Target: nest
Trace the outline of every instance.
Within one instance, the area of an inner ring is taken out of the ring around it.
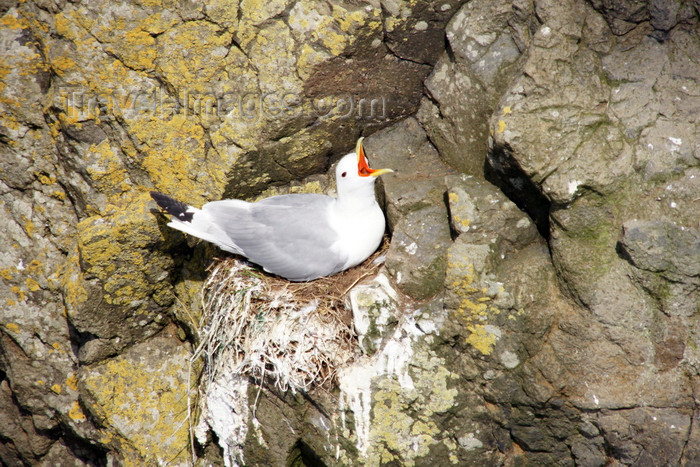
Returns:
[[[387,249],[385,241],[381,249],[361,265],[333,276],[302,283],[294,283],[266,274],[237,257],[217,258],[210,268],[210,274],[203,288],[203,311],[199,334],[200,342],[194,358],[204,357],[203,387],[214,381],[221,372],[250,377],[260,384],[270,384],[282,391],[308,391],[314,387],[330,387],[335,384],[337,370],[354,360],[357,347],[356,337],[352,324],[352,312],[345,304],[345,294],[365,277],[375,274],[381,263],[377,258]]]

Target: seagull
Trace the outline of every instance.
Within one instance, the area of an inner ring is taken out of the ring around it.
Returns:
[[[151,196],[162,209],[172,216],[168,226],[215,244],[221,249],[244,257],[263,268],[267,272],[295,282],[308,281],[338,273],[361,263],[378,248],[385,230],[385,217],[375,198],[374,185],[378,176],[394,171],[390,169],[370,169],[360,137],[357,143],[355,151],[344,156],[336,166],[337,197],[315,194],[293,194],[274,196],[255,202],[231,199],[205,203],[200,210],[159,192],[150,192]]]

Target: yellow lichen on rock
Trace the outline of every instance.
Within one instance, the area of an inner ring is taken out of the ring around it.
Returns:
[[[466,340],[466,342],[478,350],[484,355],[490,355],[493,351],[494,346],[497,340],[498,335],[489,331],[483,324],[475,324],[467,327],[470,333]]]
[[[272,2],[265,0],[241,0],[239,10],[239,19],[240,17],[239,27],[236,33],[236,37],[242,48],[246,49],[252,40],[256,37],[259,30],[258,26],[264,22],[282,13],[292,1],[288,0],[276,2]]]
[[[364,8],[352,10],[349,10],[340,5],[334,4],[332,7],[332,21],[327,24],[325,30],[319,31],[317,36],[323,46],[333,55],[339,55],[360,37],[367,36],[377,32],[381,29],[380,13],[379,9],[373,9],[368,10]]]
[[[111,443],[115,434],[122,443],[128,444],[136,451],[124,460],[137,463],[136,453],[142,458],[140,462],[177,465],[186,461],[188,456],[187,391],[187,376],[189,355],[185,348],[171,338],[161,337],[136,346],[126,353],[92,368],[82,379],[90,397],[86,407],[107,427],[103,439]]]
[[[76,250],[74,254],[68,255],[66,261],[55,274],[55,277],[59,279],[62,287],[63,295],[69,313],[77,309],[82,304],[87,301],[88,297],[87,292],[84,286],[84,276],[79,263],[79,255]]]
[[[506,292],[500,284],[494,292],[481,284],[473,263],[460,260],[453,254],[448,254],[448,265],[446,285],[450,295],[451,311],[457,322],[461,324],[468,333],[465,342],[473,347],[484,355],[489,355],[493,352],[494,346],[500,336],[500,332],[497,327],[489,324],[490,320],[495,316],[500,314],[501,310],[493,304],[494,296]],[[487,251],[488,247],[466,245],[473,251]]]
[[[170,259],[164,255],[152,254],[149,246],[161,235],[152,221],[149,207],[151,202],[148,193],[140,193],[133,197],[128,210],[124,209],[107,218],[96,216],[85,219],[78,224],[80,256],[84,264],[85,272],[101,280],[104,288],[104,300],[107,304],[118,305],[126,305],[168,288],[168,284],[161,281],[151,282],[148,272],[152,273],[159,268],[166,268]]]
[[[140,70],[153,70],[157,56],[155,40],[148,31],[138,28],[126,31],[123,35],[123,40],[116,44],[110,48],[113,52],[118,54],[126,66]]]
[[[223,88],[216,91],[225,92],[232,90],[227,88],[228,68],[246,64],[246,60],[237,49],[231,48],[232,34],[226,31],[220,31],[218,26],[208,21],[189,21],[180,25],[170,28],[159,37],[158,47],[157,70],[164,75],[165,79],[180,91],[186,90],[191,93],[207,93],[212,91],[212,83],[220,81]]]
[[[74,401],[71,408],[68,412],[68,416],[73,420],[78,422],[85,421],[87,418],[79,405],[78,401]]]
[[[431,446],[445,442],[437,437],[441,431],[434,420],[435,416],[444,413],[454,407],[458,391],[453,385],[458,377],[447,369],[443,360],[426,348],[419,347],[411,360],[411,377],[414,384],[413,388],[402,387],[397,380],[389,378],[380,380],[377,389],[373,396],[372,420],[370,430],[370,444],[365,460],[367,465],[382,465],[396,459],[395,453],[401,453],[403,465],[409,466],[416,465],[416,460],[430,455]]]
[[[498,127],[497,131],[499,134],[504,132],[506,128],[506,122],[503,120],[499,120],[498,123]]]
[[[111,146],[109,139],[105,139],[101,142],[90,146],[86,153],[87,165],[87,171],[93,181],[93,186],[101,192],[114,197],[119,195],[132,189],[126,168],[121,160],[118,156],[118,149]]]
[[[55,56],[51,58],[50,65],[51,70],[60,76],[64,76],[67,73],[74,70],[76,66],[76,62],[70,57],[61,55],[62,56]]]
[[[456,214],[454,215],[453,216],[453,222],[457,223],[458,224],[462,227],[462,230],[465,230],[469,228],[470,224],[470,220],[468,219],[464,219],[460,216]]]
[[[268,94],[276,94],[280,96],[287,94],[293,94],[298,95],[302,89],[302,83],[295,72],[297,67],[297,58],[296,45],[289,27],[284,21],[276,20],[260,30],[250,45],[250,55],[255,58],[255,65],[258,71],[259,88],[263,95]],[[268,110],[263,116],[271,119],[276,118]]]
[[[28,21],[24,18],[20,16],[16,16],[13,14],[5,14],[0,20],[0,26],[2,26],[11,29],[18,29],[16,30],[26,29],[28,26]]]
[[[141,159],[137,161],[153,181],[157,190],[176,196],[185,195],[188,202],[204,202],[201,192],[208,191],[217,193],[222,189],[225,182],[225,168],[213,163],[203,166],[201,161],[208,161],[206,155],[204,128],[192,119],[178,113],[168,120],[153,117],[132,121],[130,129],[140,142]],[[194,180],[201,176],[199,183]]]
[[[71,390],[76,391],[78,390],[78,379],[74,373],[72,373],[66,378],[65,382],[66,386],[70,388]]]
[[[40,286],[38,282],[34,279],[29,277],[25,279],[25,284],[30,292],[34,292],[39,290]]]
[[[88,21],[85,9],[73,10],[67,9],[58,13],[54,17],[56,32],[61,36],[71,41],[78,49],[78,54],[82,51],[86,52],[90,49],[94,47],[96,42],[93,37],[89,34],[90,29],[94,27],[94,23],[86,22]]]
[[[331,57],[326,51],[316,49],[307,43],[305,43],[301,46],[297,60],[297,72],[302,79],[306,79],[312,75],[315,66]]]
[[[300,77],[304,78],[311,75],[314,66],[329,58],[340,54],[360,38],[381,33],[380,9],[368,7],[349,9],[344,6],[336,4],[332,5],[330,11],[327,4],[319,2],[299,2],[290,10],[287,23],[297,41],[300,45],[299,50],[295,55],[297,59],[297,72]]]
[[[10,288],[12,292],[17,295],[19,301],[24,301],[26,298],[26,296],[23,290],[21,290],[18,286],[14,286]]]
[[[206,7],[207,17],[218,24],[226,27],[232,31],[238,30],[239,0],[207,0]]]

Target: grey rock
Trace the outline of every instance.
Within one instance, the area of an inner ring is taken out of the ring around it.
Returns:
[[[642,286],[660,300],[663,311],[672,316],[691,316],[700,308],[700,299],[695,292],[699,284],[700,268],[700,234],[697,229],[676,224],[669,221],[639,221],[635,220],[623,223],[619,246],[622,256],[635,266],[635,276]]]
[[[665,465],[676,465],[680,463],[685,443],[683,439],[689,431],[690,425],[690,417],[687,411],[680,409],[671,409],[637,408],[601,415],[597,422],[607,443],[614,448],[611,453],[612,458],[624,464],[637,463],[648,465],[658,464]]]
[[[558,22],[542,25],[534,36],[531,54],[523,67],[525,75],[512,85],[511,91],[499,104],[500,110],[492,118],[491,130],[494,144],[490,153],[497,155],[499,151],[514,152],[519,168],[552,202],[564,204],[573,201],[583,186],[598,190],[609,190],[631,173],[633,152],[620,130],[604,113],[605,107],[600,104],[608,101],[609,91],[601,77],[603,73],[600,59],[591,51],[578,49],[575,38],[582,34],[582,21],[575,21],[564,25]],[[555,17],[584,17],[593,13],[580,5],[567,12],[560,11],[566,7],[552,5],[545,7],[546,14]],[[538,131],[525,130],[518,121],[527,126],[536,121]],[[502,164],[494,164],[489,155],[492,168],[498,173]],[[562,63],[559,58],[568,56],[576,59]],[[522,95],[534,93],[532,99],[524,99]],[[548,89],[548,92],[535,92],[535,89]],[[529,155],[521,158],[520,153]],[[583,113],[577,109],[586,109]]]
[[[62,273],[74,259],[76,212],[62,180],[63,162],[57,153],[57,141],[52,135],[49,88],[53,79],[44,52],[42,31],[28,27],[16,5],[5,10],[0,33],[4,59],[8,72],[2,75],[0,138],[0,203],[3,207],[3,233],[0,237],[0,292],[3,302],[0,320],[0,394],[4,426],[0,451],[0,463],[11,465],[36,464],[66,432],[75,430],[77,424],[67,415],[80,395],[68,384],[78,365],[71,344],[70,329],[65,317],[65,303],[59,291]]]
[[[520,57],[520,52],[506,26],[511,12],[511,2],[506,1],[500,2],[478,1],[465,4],[451,20],[446,31],[453,57],[443,55],[426,81],[429,99],[423,99],[417,117],[424,125],[432,141],[438,149],[442,158],[451,166],[468,174],[477,175],[482,172],[484,160],[484,142],[489,131],[485,122],[513,74],[513,66]]]
[[[185,443],[190,433],[185,424],[181,424],[182,414],[188,410],[189,373],[192,369],[189,363],[190,349],[166,332],[147,341],[136,344],[115,358],[90,366],[83,366],[79,375],[82,401],[87,412],[103,426],[108,426],[116,435],[111,438],[101,438],[101,444],[116,453],[122,463],[125,459],[136,459],[143,463],[157,463],[164,460],[178,464],[185,463],[186,455],[177,448]],[[135,440],[128,449],[119,449],[122,438]]]
[[[415,3],[404,0],[382,0],[381,5],[388,13],[384,23],[384,31],[388,48],[401,59],[433,65],[442,52],[444,43],[444,33],[445,25],[465,1],[461,0],[447,0],[437,3]]]
[[[393,230],[400,219],[413,211],[432,206],[444,204],[445,189],[444,176],[454,172],[441,161],[435,148],[428,140],[425,132],[416,119],[408,118],[399,123],[368,137],[366,141],[366,151],[373,167],[388,167],[394,169],[396,173],[385,176],[380,180],[382,188],[381,193],[384,197],[389,230]]]
[[[590,3],[601,13],[608,23],[613,33],[617,35],[624,35],[634,28],[636,24],[649,19],[648,2],[637,0],[627,0],[613,3],[602,0],[595,0]]]
[[[469,276],[476,280],[480,283],[485,277],[490,270],[492,250],[490,245],[486,244],[476,244],[468,243],[465,237],[459,237],[450,246],[448,252],[449,269],[446,279],[446,284],[451,284],[459,280]]]
[[[690,466],[696,459],[700,458],[700,431],[694,428],[694,425],[697,420],[697,415],[693,415],[692,421],[693,425],[691,427],[687,442],[681,459],[682,465]]]
[[[0,418],[0,464],[188,464],[189,437],[184,424],[189,343],[178,341],[196,333],[200,282],[213,251],[188,243],[154,218],[145,189],[155,187],[197,205],[224,196],[255,196],[280,190],[274,186],[324,171],[363,134],[372,166],[395,168],[378,185],[393,236],[385,271],[400,291],[395,308],[381,308],[382,296],[364,297],[370,324],[362,333],[355,391],[342,396],[363,404],[339,408],[336,393],[323,390],[293,395],[252,388],[249,395],[257,410],[243,450],[249,465],[306,464],[605,465],[694,465],[700,454],[700,426],[695,408],[700,380],[698,197],[700,190],[700,43],[698,39],[698,1],[517,0],[321,2],[190,2],[166,10],[150,5],[45,1],[0,3],[3,68],[0,78],[0,199],[4,212],[0,245]],[[212,442],[198,450],[199,463],[224,463]],[[162,94],[172,108],[160,108],[151,101]],[[128,104],[138,94],[141,112]]]
[[[68,310],[70,321],[77,331],[92,337],[80,343],[89,346],[78,354],[87,364],[112,355],[126,347],[153,335],[168,322],[166,309],[174,299],[166,279],[168,270],[172,267],[172,260],[159,252],[152,252],[152,245],[159,243],[158,230],[154,225],[150,230],[140,227],[152,213],[137,208],[134,212],[123,212],[111,219],[89,218],[80,223],[78,228],[80,237],[78,248],[81,260],[81,267],[85,271],[83,287],[85,296]],[[138,271],[133,270],[133,261],[141,261],[148,266]]]
[[[687,266],[683,257],[693,264],[697,221],[687,215],[698,210],[688,204],[695,181],[696,118],[689,115],[696,106],[695,91],[674,102],[671,96],[697,88],[697,80],[681,82],[671,78],[674,68],[691,77],[697,69],[681,50],[695,50],[680,27],[660,41],[646,36],[652,32],[647,5],[637,2],[611,4],[592,2],[612,30],[601,24],[601,17],[583,5],[536,3],[542,24],[535,28],[528,62],[523,65],[527,75],[517,80],[499,104],[500,110],[492,118],[493,145],[488,160],[496,172],[504,173],[501,183],[513,187],[530,182],[549,199],[549,248],[565,292],[587,310],[582,315],[577,306],[560,308],[558,323],[549,339],[557,359],[544,351],[515,369],[529,378],[535,373],[526,373],[532,364],[546,380],[587,388],[579,395],[569,397],[576,407],[605,407],[613,401],[615,407],[632,407],[654,395],[660,377],[673,391],[660,397],[655,407],[685,407],[692,392],[689,379],[682,375],[683,365],[697,366],[697,353],[687,342],[696,340],[692,316],[699,307],[690,277],[678,273]],[[653,460],[643,441],[629,442],[606,435],[605,442],[620,447],[619,462],[673,463],[679,460],[661,454]],[[597,430],[590,429],[571,443],[571,455],[593,465],[605,462]],[[547,431],[532,427],[519,434],[530,443],[540,442]],[[601,58],[571,48],[570,39],[580,36]],[[594,70],[582,93],[571,78],[584,69]],[[542,113],[529,114],[528,123],[510,125],[518,120],[517,112],[542,108]],[[683,444],[688,434],[684,428],[671,435],[670,445]],[[575,346],[585,360],[568,360],[573,354],[563,348]],[[551,63],[533,57],[541,51],[547,57],[569,63]],[[612,34],[626,34],[623,40],[601,43]],[[602,386],[591,382],[605,372],[607,381]],[[634,389],[635,394],[612,389],[619,385]],[[568,112],[581,105],[587,114]],[[572,132],[565,129],[575,121],[580,127]],[[617,160],[600,158],[602,153],[614,154]],[[626,232],[639,224],[649,230]],[[573,12],[580,18],[561,24]],[[629,439],[641,440],[643,435],[629,433]],[[541,397],[535,389],[528,388],[529,395]],[[574,163],[579,153],[588,156]],[[539,348],[535,343],[528,342],[528,348]],[[524,203],[531,215],[536,210]],[[559,169],[569,177],[559,178]],[[667,256],[665,251],[683,251]],[[568,377],[566,368],[576,368]],[[583,342],[596,342],[593,348]]]
[[[436,294],[444,280],[447,246],[452,243],[445,201],[445,190],[444,177],[452,172],[439,158],[435,148],[428,142],[425,132],[415,119],[409,118],[400,123],[379,132],[367,139],[366,150],[374,166],[394,168],[397,172],[383,177],[382,184],[386,207],[389,228],[393,239],[387,254],[387,269],[401,291],[413,297],[424,299]]]
[[[665,273],[675,278],[682,276],[687,276],[689,280],[700,275],[700,231],[691,227],[686,228],[668,221],[641,221],[635,220],[624,223],[620,244],[624,252],[635,267],[649,271]]]
[[[597,466],[601,466],[605,465],[607,460],[602,439],[598,438],[597,440],[588,440],[580,438],[576,438],[571,444],[571,452],[575,459],[576,465]]]
[[[651,18],[650,23],[656,29],[667,31],[671,30],[678,22],[678,16],[682,3],[681,1],[670,1],[652,0],[649,5],[649,13]]]
[[[645,143],[637,152],[638,163],[646,163],[645,171],[648,178],[661,178],[682,173],[689,166],[696,165],[695,150],[696,130],[694,125],[680,122],[674,122],[661,118],[652,125],[642,131],[640,142]]]
[[[447,264],[447,249],[451,242],[450,232],[446,210],[441,206],[435,206],[413,211],[401,218],[396,225],[392,234],[392,243],[387,253],[386,266],[389,272],[402,292],[414,298],[423,299],[429,298],[439,292],[444,281]]]
[[[40,458],[46,454],[55,440],[50,436],[44,433],[39,432],[34,426],[30,417],[21,413],[20,409],[12,398],[12,391],[5,379],[0,384],[0,398],[3,418],[6,422],[3,426],[0,435],[7,439],[14,439],[14,453],[6,452],[1,458],[4,463],[9,463],[14,459],[17,464],[28,463],[36,458]]]
[[[446,176],[447,195],[452,229],[457,235],[463,235],[472,243],[478,244],[487,243],[495,243],[495,254],[504,255],[529,245],[539,237],[533,221],[498,189],[493,185],[472,176]]]
[[[86,467],[90,465],[91,460],[85,459],[77,458],[74,451],[67,446],[60,442],[56,442],[51,447],[47,453],[42,458],[42,463],[45,465],[61,465],[77,467]]]
[[[511,429],[511,433],[515,441],[522,445],[527,451],[551,451],[553,448],[556,442],[545,434],[540,427],[528,426],[516,426]]]

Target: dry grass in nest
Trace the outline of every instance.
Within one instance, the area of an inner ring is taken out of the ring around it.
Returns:
[[[283,391],[308,391],[314,387],[330,387],[335,383],[337,370],[353,361],[356,350],[356,337],[352,324],[352,313],[345,304],[345,294],[363,279],[376,273],[381,263],[375,260],[386,251],[389,243],[385,240],[379,250],[361,265],[336,275],[309,282],[295,283],[263,273],[237,257],[218,258],[210,268],[210,275],[203,287],[203,312],[199,334],[200,342],[194,358],[203,356],[205,365],[202,382],[205,386],[223,373],[253,377],[257,382],[271,384]]]

